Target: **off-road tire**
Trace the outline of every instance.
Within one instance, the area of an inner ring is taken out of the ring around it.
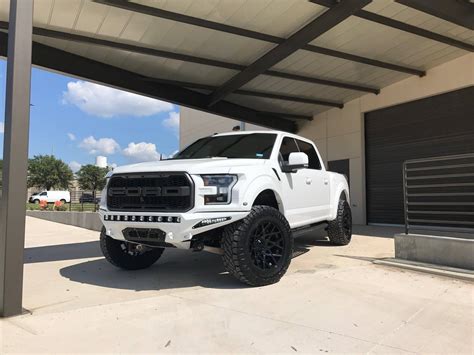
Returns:
[[[328,235],[329,239],[332,244],[341,246],[349,244],[351,240],[352,234],[352,219],[351,210],[349,205],[347,201],[341,199],[338,204],[337,217],[332,221],[328,222]]]
[[[224,230],[221,244],[223,251],[223,262],[226,269],[229,273],[242,282],[252,286],[262,286],[277,283],[286,272],[291,261],[293,249],[293,239],[289,224],[285,217],[275,208],[267,206],[254,206],[248,216],[242,220],[229,225]],[[250,242],[258,226],[270,223],[281,233],[282,252],[278,263],[268,270],[262,270],[256,266],[251,254],[250,246]]]
[[[102,228],[100,235],[100,245],[102,253],[108,262],[117,267],[128,270],[135,270],[147,268],[154,264],[161,256],[165,248],[153,248],[138,255],[130,255],[122,249],[122,245],[127,245],[127,242],[114,239],[106,235],[105,228]]]

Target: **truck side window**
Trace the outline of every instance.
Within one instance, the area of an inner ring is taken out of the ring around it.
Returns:
[[[308,167],[310,169],[321,170],[321,163],[313,145],[309,143],[299,140],[297,140],[298,148],[299,146],[300,151],[306,153],[308,157],[309,162]]]
[[[289,157],[290,153],[295,152],[299,152],[299,150],[294,139],[289,137],[285,137],[282,141],[281,146],[279,152],[279,159],[281,159],[283,163],[284,162],[288,162]]]
[[[47,192],[44,192],[40,193],[40,196],[46,196],[47,194]]]

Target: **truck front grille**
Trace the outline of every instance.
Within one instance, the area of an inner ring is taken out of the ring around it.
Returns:
[[[109,182],[107,190],[107,205],[109,210],[114,211],[133,211],[172,212],[184,212],[190,210],[193,206],[194,200],[193,195],[194,185],[189,175],[184,173],[153,173],[121,174],[113,175]]]

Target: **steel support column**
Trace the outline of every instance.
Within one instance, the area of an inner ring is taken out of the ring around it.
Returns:
[[[23,265],[25,222],[25,206],[27,186],[26,182],[27,174],[30,101],[31,62],[32,50],[32,34],[33,0],[10,0],[10,9],[6,90],[5,113],[4,148],[3,181],[3,194],[1,202],[0,221],[0,316],[6,317],[22,313]]]

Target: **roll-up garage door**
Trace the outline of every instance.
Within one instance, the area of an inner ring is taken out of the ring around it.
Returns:
[[[474,153],[474,86],[459,90],[387,108],[371,112],[365,114],[366,189],[367,207],[367,223],[396,224],[404,224],[403,199],[403,186],[402,163],[407,160],[468,153]]]

